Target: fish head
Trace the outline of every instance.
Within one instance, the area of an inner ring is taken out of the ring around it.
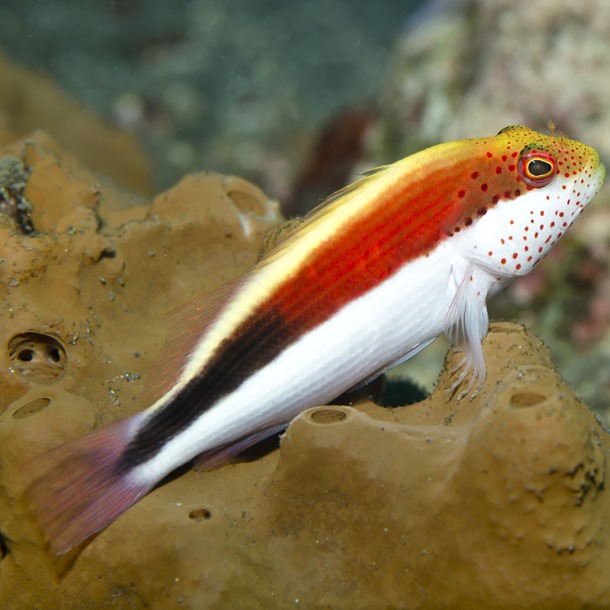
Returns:
[[[494,274],[499,282],[529,273],[560,239],[601,188],[605,177],[605,169],[595,149],[556,133],[545,135],[519,125],[504,128],[496,137],[470,141],[477,151],[470,156],[470,167],[462,173],[463,186],[457,188],[456,198],[462,198],[469,209],[449,230],[458,252]]]

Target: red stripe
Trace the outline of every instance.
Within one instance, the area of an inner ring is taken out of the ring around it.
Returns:
[[[461,163],[446,174],[449,178],[435,184],[427,176],[393,185],[375,203],[365,215],[354,221],[336,237],[321,245],[297,273],[281,285],[265,306],[278,312],[295,335],[301,334],[326,320],[348,302],[364,294],[391,276],[401,267],[411,261],[427,254],[455,231],[471,224],[497,202],[497,194],[511,192],[511,199],[517,179],[515,173],[506,171],[499,175],[485,170],[490,164],[486,158],[477,162]],[[483,176],[494,175],[487,180],[488,187],[483,191],[478,184],[482,181],[471,167],[476,167]],[[468,176],[469,185],[461,176]]]

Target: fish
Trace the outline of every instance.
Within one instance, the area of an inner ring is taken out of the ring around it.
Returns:
[[[484,384],[486,372],[482,343],[488,329],[487,301],[512,280],[531,271],[560,239],[600,189],[606,173],[595,149],[553,131],[548,136],[515,124],[493,136],[442,143],[375,170],[328,198],[244,276],[182,309],[175,336],[167,346],[169,369],[163,376],[163,390],[147,409],[59,446],[34,459],[35,472],[25,494],[51,552],[63,555],[113,522],[176,469],[197,459],[214,466],[285,427],[303,410],[326,403],[413,356],[444,332],[464,353],[454,386],[463,396],[476,393]]]

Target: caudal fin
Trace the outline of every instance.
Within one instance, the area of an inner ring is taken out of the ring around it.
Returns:
[[[53,553],[63,555],[79,543],[108,525],[131,506],[154,486],[155,481],[137,479],[133,471],[120,468],[120,459],[131,438],[135,424],[134,419],[130,418],[115,423],[51,450],[34,459],[28,466],[33,481],[26,491],[26,498],[34,510],[38,522]]]

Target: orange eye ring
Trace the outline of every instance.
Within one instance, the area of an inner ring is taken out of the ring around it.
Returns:
[[[540,150],[527,152],[522,151],[518,164],[518,171],[520,176],[524,183],[531,187],[540,188],[545,186],[551,182],[557,173],[557,165],[554,157],[549,153]]]

